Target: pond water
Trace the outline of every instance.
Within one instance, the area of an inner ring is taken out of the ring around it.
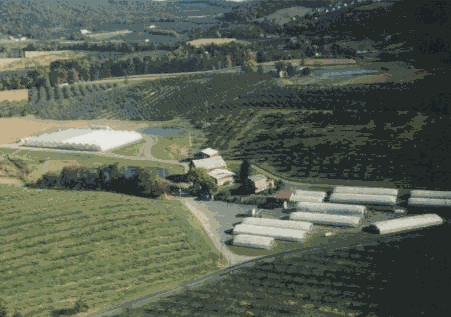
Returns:
[[[140,133],[148,135],[159,136],[165,137],[168,136],[173,136],[182,131],[180,128],[147,128],[140,130]]]
[[[351,77],[355,75],[371,74],[378,73],[378,71],[374,70],[370,70],[358,68],[357,69],[347,70],[339,70],[341,69],[333,70],[329,69],[317,70],[313,70],[312,73],[314,76],[329,77],[340,77],[338,76],[345,77]]]

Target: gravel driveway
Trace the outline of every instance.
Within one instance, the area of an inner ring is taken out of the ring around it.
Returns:
[[[242,218],[237,218],[236,215],[249,212],[252,208],[252,206],[243,206],[216,201],[196,201],[193,197],[180,199],[181,201],[192,213],[200,222],[212,240],[217,249],[222,252],[228,261],[228,265],[233,265],[257,258],[256,257],[237,255],[230,251],[224,243],[231,237],[224,231],[231,229],[234,223],[242,221]]]

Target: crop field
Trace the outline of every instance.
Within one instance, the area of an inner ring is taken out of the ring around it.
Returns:
[[[72,307],[74,300],[83,296],[89,307],[96,311],[144,295],[160,291],[217,269],[221,256],[213,247],[207,236],[185,208],[177,201],[152,200],[110,193],[58,191],[44,190],[39,191],[2,185],[0,194],[2,210],[0,215],[2,255],[0,262],[2,297],[6,302],[9,310],[16,309],[25,316],[48,316],[49,311]]]
[[[87,34],[84,36],[98,40],[104,40],[109,39],[122,35],[133,33],[132,31],[128,30],[122,30],[118,31],[108,32],[95,33]]]
[[[21,70],[28,68],[37,68],[49,66],[53,62],[57,60],[72,59],[78,58],[87,55],[83,52],[71,51],[57,51],[55,52],[49,51],[47,52],[25,52],[28,57],[17,59],[8,63],[0,63],[0,71],[4,71]]]

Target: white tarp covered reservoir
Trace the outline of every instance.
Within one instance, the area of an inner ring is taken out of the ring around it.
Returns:
[[[53,133],[44,134],[37,137],[23,138],[21,144],[26,146],[72,150],[93,151],[102,151],[102,152],[137,142],[143,139],[143,134],[133,131],[114,130],[110,128],[94,129],[87,128],[81,129],[73,128]]]

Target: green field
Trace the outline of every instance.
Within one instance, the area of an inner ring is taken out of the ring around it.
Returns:
[[[145,140],[141,140],[140,142],[127,145],[123,147],[113,150],[112,153],[127,156],[138,156],[140,152],[140,148],[147,142]]]
[[[71,308],[75,299],[84,296],[90,307],[101,310],[118,303],[175,286],[184,281],[201,276],[217,269],[222,258],[192,215],[177,201],[152,200],[111,193],[55,191],[20,188],[2,185],[0,193],[1,209],[0,215],[2,255],[0,266],[3,296],[9,310],[17,309],[25,316],[47,316],[51,309]]]
[[[58,153],[47,151],[24,150],[4,149],[0,149],[0,155],[13,154],[18,157],[22,157],[26,164],[37,166],[48,160],[61,161],[76,161],[81,165],[87,167],[98,167],[104,165],[117,163],[121,166],[135,166],[153,168],[166,169],[175,174],[184,174],[184,169],[182,165],[163,163],[153,161],[143,160],[135,159],[137,160],[132,160],[114,157],[108,157],[92,154],[62,153]]]

